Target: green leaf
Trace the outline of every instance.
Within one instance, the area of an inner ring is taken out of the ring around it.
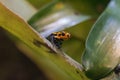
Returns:
[[[38,9],[49,3],[53,1],[54,0],[26,0],[29,2],[36,8]]]
[[[90,15],[96,17],[103,11],[107,4],[108,4],[109,0],[99,0],[101,1],[93,0],[61,0],[59,1],[63,1],[63,2],[71,5],[74,9],[78,10],[78,12],[81,12],[79,13]]]
[[[69,5],[61,1],[52,1],[54,2],[50,3],[46,6],[39,10],[28,22],[33,28],[39,32],[42,36],[46,37],[53,32],[59,31],[69,27],[75,26],[77,24],[86,20],[90,19],[90,16],[88,15],[80,14],[78,11],[71,7],[71,5]]]
[[[78,0],[73,1],[61,0],[55,0],[53,1],[47,5],[42,8],[40,8],[40,10],[34,15],[33,16],[29,21],[28,19],[28,23],[43,36],[45,37],[52,33],[53,32],[54,32],[66,29],[67,28],[72,27],[83,22],[84,21],[95,18],[104,10],[104,8],[106,5],[108,1],[97,1],[91,0],[93,1],[84,0],[86,1]],[[101,10],[101,12],[99,12],[99,6]]]
[[[88,80],[84,74],[77,68],[73,65],[72,65],[66,61],[66,57],[64,56],[59,55],[61,54],[56,54],[57,50],[56,52],[49,47],[48,46],[45,42],[47,40],[40,36],[24,21],[16,15],[11,12],[11,11],[6,8],[0,3],[0,12],[1,10],[0,17],[0,27],[1,27],[7,31],[10,33],[8,34],[12,34],[15,39],[12,39],[15,41],[16,45],[20,50],[24,52],[24,54],[32,60],[39,68],[43,70],[46,75],[52,80]],[[59,51],[60,53],[62,52],[60,51]],[[68,56],[67,59],[69,58],[70,59]]]
[[[90,0],[75,0],[71,1],[65,0],[54,0],[54,1],[50,3],[42,8],[34,15],[33,16],[28,22],[32,27],[36,30],[44,37],[48,36],[49,35],[53,32],[62,31],[60,30],[65,30],[69,32],[70,32],[71,36],[71,40],[70,38],[69,41],[65,41],[63,45],[63,48],[66,53],[79,62],[81,62],[80,57],[82,54],[84,50],[85,42],[87,36],[91,27],[95,21],[96,19],[102,11],[103,11],[107,4],[109,0],[105,1],[107,0],[94,1],[96,0],[88,1]],[[72,46],[70,45],[71,43],[72,45]]]
[[[104,77],[114,70],[114,68],[118,65],[120,58],[120,52],[119,54],[120,46],[120,14],[120,1],[118,0],[112,0],[107,8],[98,19],[91,30],[86,43],[85,50],[82,60],[84,66],[86,71],[86,74],[89,78],[94,79],[100,79]]]
[[[95,21],[96,20],[91,19],[90,20],[84,21],[84,22],[77,25],[73,27],[66,29],[66,32],[67,30],[70,34],[71,32],[71,38],[63,43],[63,48],[66,53],[67,51],[67,54],[77,61],[81,63],[81,59],[80,55],[81,57],[85,48],[85,41],[88,34],[91,28],[91,27]]]
[[[11,0],[13,1],[9,0],[11,1],[7,0],[0,0],[1,3],[3,4],[13,12],[21,17],[25,20],[28,20],[31,16],[35,14],[37,10],[29,4],[28,3],[26,0]]]

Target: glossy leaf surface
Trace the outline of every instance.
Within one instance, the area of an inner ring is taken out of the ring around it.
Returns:
[[[48,36],[49,35],[53,32],[62,31],[60,30],[65,30],[69,32],[70,32],[71,36],[71,40],[70,38],[69,41],[65,41],[63,44],[63,48],[65,52],[66,52],[73,58],[79,62],[81,62],[80,59],[80,57],[83,52],[86,38],[91,27],[95,21],[96,19],[102,11],[103,11],[107,4],[109,0],[102,0],[98,1],[92,0],[93,1],[86,0],[82,1],[84,0],[55,0],[47,5],[46,5],[42,8],[34,15],[33,16],[28,22],[32,27],[36,30],[44,37]],[[73,46],[70,45],[72,44]],[[74,49],[73,47],[74,45]]]
[[[54,0],[54,1],[50,3],[42,8],[40,8],[40,10],[29,20],[28,21],[29,24],[35,29],[43,36],[45,37],[52,33],[53,32],[59,31],[76,25],[94,17],[97,17],[102,11],[107,3],[107,1],[101,1],[97,2],[93,0],[92,1],[84,0],[86,1],[78,0],[73,1],[61,0]],[[100,8],[99,10],[98,6],[101,5],[101,11],[99,12]],[[92,5],[95,4],[96,6]],[[93,8],[94,7],[96,8]]]
[[[99,79],[106,76],[107,75],[114,69],[119,62],[120,56],[120,14],[120,1],[118,0],[112,0],[107,8],[96,22],[91,31],[88,37],[86,44],[86,48],[82,58],[82,61],[85,68],[86,72],[85,72],[88,77],[92,79]]]

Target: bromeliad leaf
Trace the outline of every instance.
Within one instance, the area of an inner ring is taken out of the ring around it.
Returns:
[[[114,68],[118,65],[120,58],[120,14],[120,1],[118,0],[112,0],[107,8],[96,22],[91,31],[89,35],[86,43],[86,47],[85,52],[82,59],[83,59],[82,61],[86,71],[86,74],[89,78],[94,79],[100,79],[104,77],[114,70]]]
[[[87,79],[81,71],[80,72],[78,68],[72,66],[65,61],[65,57],[63,57],[57,54],[51,54],[56,52],[51,52],[51,50],[40,36],[24,21],[20,18],[5,7],[0,3],[0,27],[4,29],[14,36],[16,38],[15,40],[13,39],[16,43],[16,47],[17,45],[21,51],[23,51],[25,55],[29,57],[40,69],[42,69],[45,74],[52,80],[83,80],[83,79],[87,80]],[[71,59],[68,57],[67,57],[67,58]],[[52,51],[54,51],[53,49]]]

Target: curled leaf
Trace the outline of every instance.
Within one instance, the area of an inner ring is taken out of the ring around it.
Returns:
[[[99,79],[106,76],[107,75],[114,69],[119,62],[120,56],[120,14],[120,1],[118,0],[112,0],[108,6],[107,8],[96,22],[91,31],[88,37],[86,44],[86,48],[82,58],[82,61],[85,68],[86,72],[85,72],[88,77],[92,79]]]

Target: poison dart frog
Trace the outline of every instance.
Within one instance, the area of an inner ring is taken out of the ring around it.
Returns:
[[[70,33],[63,31],[59,31],[61,32],[54,32],[47,37],[48,40],[59,49],[60,49],[63,41],[69,39],[71,35],[70,34]]]

